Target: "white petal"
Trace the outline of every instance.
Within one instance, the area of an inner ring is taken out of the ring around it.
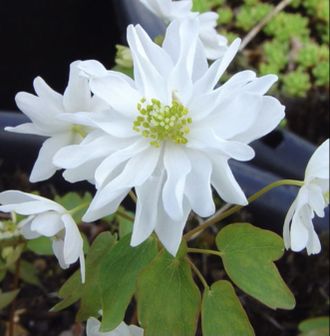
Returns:
[[[27,218],[26,218],[19,222],[18,227],[20,232],[23,236],[25,239],[29,240],[38,238],[41,236],[40,234],[36,232],[31,230],[31,223],[35,216],[32,215]]]
[[[63,176],[65,180],[71,183],[74,183],[86,180],[87,181],[93,184],[95,184],[95,172],[98,166],[101,164],[102,160],[101,158],[96,158],[98,159],[91,160],[75,168],[70,169],[66,169],[63,173]]]
[[[110,196],[112,192],[116,192],[118,190],[129,188],[142,185],[153,173],[158,163],[159,158],[161,151],[157,148],[150,147],[138,154],[134,156],[129,160],[120,174],[110,182],[109,182],[105,188],[108,190],[108,195]]]
[[[62,95],[61,95],[48,86],[46,82],[40,77],[36,77],[38,78],[35,78],[33,84],[35,91],[39,97],[46,101],[55,106],[60,110],[64,109],[63,108],[63,99]]]
[[[315,213],[320,217],[324,217],[325,215],[324,209],[327,205],[324,198],[322,190],[318,185],[312,183],[307,186],[308,190],[308,200],[309,204]]]
[[[177,95],[179,99],[184,105],[191,98],[193,86],[192,81],[194,72],[195,60],[196,52],[197,54],[199,28],[198,21],[193,19],[189,19],[191,20],[186,20],[180,23],[179,28],[178,35],[175,36],[177,40],[179,35],[178,47],[179,49],[178,59],[173,61],[175,61],[175,65],[170,75],[169,82],[171,89]]]
[[[89,134],[89,139],[83,143],[76,145],[72,145],[61,148],[54,156],[53,161],[56,166],[61,168],[70,169],[78,167],[84,164],[89,161],[107,156],[111,150],[112,145],[110,137],[106,135],[102,135],[97,132]]]
[[[5,127],[5,130],[11,132],[15,133],[28,134],[36,135],[47,136],[44,131],[38,128],[35,124],[31,123],[26,123],[13,127]]]
[[[190,208],[186,202],[184,202],[183,207],[183,215],[181,219],[177,221],[173,220],[170,216],[169,217],[160,203],[158,210],[157,223],[155,230],[159,239],[162,243],[168,252],[174,256],[175,256],[179,248],[182,239],[182,235],[184,227],[190,212]]]
[[[31,225],[31,230],[37,232],[41,235],[48,237],[50,237],[54,236],[64,228],[63,224],[61,220],[61,214],[58,213],[53,211],[48,211],[38,215],[32,220]]]
[[[230,141],[224,140],[217,136],[213,130],[209,128],[210,129],[195,129],[190,132],[187,147],[199,150],[218,153],[225,155],[229,158],[233,158],[237,160],[243,161],[247,161],[251,160],[254,156],[254,150],[249,146],[243,143],[235,141]]]
[[[233,59],[238,51],[240,44],[240,39],[236,39],[228,48],[228,49],[222,58],[214,62],[210,67],[205,74],[195,85],[194,90],[194,94],[200,94],[206,92],[208,92],[213,89],[222,76]]]
[[[81,71],[82,72],[81,74],[86,76],[88,78],[99,78],[105,76],[107,76],[109,72],[106,69],[101,63],[95,60],[85,60],[87,61],[83,61],[79,62],[78,67]]]
[[[237,135],[236,139],[243,142],[248,143],[260,138],[269,133],[277,127],[280,122],[285,116],[285,107],[275,98],[268,96],[263,96],[262,99],[262,104],[257,117],[254,124],[245,132]]]
[[[13,211],[20,214],[24,215],[28,215],[41,213],[47,211],[53,210],[59,212],[63,212],[64,208],[58,204],[50,200],[43,197],[14,190],[11,190],[0,193],[0,204],[4,205],[0,207],[0,211],[7,212]]]
[[[131,246],[137,246],[149,237],[156,225],[159,203],[161,199],[161,193],[164,181],[164,173],[160,176],[156,177],[157,176],[151,177],[142,185],[135,188],[137,195],[138,200],[136,210],[136,212],[131,242]]]
[[[204,155],[196,151],[187,151],[191,163],[192,169],[188,175],[186,180],[185,193],[193,210],[198,214],[203,217],[207,217],[212,215],[215,211],[215,207],[212,194],[211,184],[212,164],[208,158]]]
[[[258,78],[257,78],[247,85],[246,88],[248,91],[253,93],[263,95],[267,93],[268,91],[278,79],[279,78],[275,75],[269,74],[271,75],[266,75],[262,77]]]
[[[217,135],[223,139],[230,139],[249,130],[254,124],[258,122],[257,118],[260,112],[262,105],[262,97],[254,94],[246,93],[242,93],[237,95],[234,99],[219,104],[215,109],[213,113],[206,117],[200,122],[195,125],[199,128],[205,127],[208,128],[211,124]],[[201,101],[201,109],[203,105]]]
[[[295,200],[290,207],[285,218],[283,229],[283,236],[284,240],[285,248],[288,249],[291,247],[291,241],[290,224],[292,220],[294,214],[296,210],[296,200]]]
[[[81,255],[83,250],[83,240],[77,225],[73,219],[69,214],[64,214],[61,218],[63,222],[65,227],[64,248],[64,259],[67,264],[71,264],[77,261]]]
[[[308,255],[317,254],[321,252],[321,245],[320,240],[318,236],[312,227],[309,233],[309,239],[306,247]]]
[[[63,102],[66,112],[88,111],[90,106],[91,98],[91,93],[89,87],[88,79],[80,75],[81,70],[78,67],[81,61],[76,61],[70,64],[70,72],[68,85],[65,91],[63,98]]]
[[[129,193],[130,189],[123,190],[116,192],[116,198],[107,203],[104,199],[107,195],[102,194],[103,189],[97,192],[90,206],[85,214],[82,219],[86,222],[91,222],[107,216],[117,211],[120,204],[126,196]],[[98,202],[105,204],[104,206],[99,206]]]
[[[55,255],[58,260],[59,263],[61,268],[63,269],[67,269],[70,265],[66,263],[64,256],[64,241],[59,239],[54,239],[52,244],[52,248]]]
[[[101,336],[100,330],[101,324],[101,322],[95,318],[93,317],[89,317],[91,318],[88,318],[86,326],[86,335],[89,336]]]
[[[63,111],[54,105],[50,102],[28,93],[24,92],[18,92],[15,98],[16,103],[19,108],[24,114],[28,116],[38,129],[42,130],[44,133],[48,135],[68,129],[68,126],[64,123],[55,119]]]
[[[247,205],[247,200],[242,190],[238,184],[228,164],[227,159],[223,158],[220,156],[212,156],[211,161],[212,159],[213,167],[211,180],[213,185],[217,192],[224,201],[231,204]]]
[[[184,215],[183,208],[183,199],[186,180],[187,176],[191,170],[191,164],[188,158],[183,149],[179,146],[171,143],[167,143],[165,148],[164,155],[164,165],[166,172],[167,176],[165,184],[163,189],[162,196],[164,208],[167,213],[174,221],[181,221]]]
[[[314,153],[309,161],[309,162],[306,169],[305,177],[305,181],[308,182],[312,180],[314,178],[329,179],[329,139],[328,139],[320,145]]]
[[[32,183],[41,181],[46,180],[53,176],[58,169],[52,162],[54,156],[58,150],[67,145],[72,141],[72,133],[64,133],[55,136],[46,140],[43,144],[39,152],[38,158],[35,163],[30,176],[30,180]]]
[[[162,76],[167,77],[170,71],[173,66],[173,63],[169,55],[165,51],[165,50],[152,41],[148,34],[144,30],[141,26],[138,25],[134,28],[137,35],[145,53],[146,57],[150,60],[153,65]]]
[[[127,37],[128,43],[131,49],[134,65],[134,77],[141,94],[148,99],[155,98],[159,99],[162,102],[167,104],[170,102],[171,94],[167,87],[167,83],[158,71],[147,55],[146,50],[144,50],[144,45],[141,41],[139,36],[136,31],[136,28],[131,25],[127,29]],[[135,101],[136,104],[139,101]]]
[[[92,92],[99,97],[109,104],[115,111],[125,116],[130,118],[134,118],[138,113],[137,106],[138,102],[142,99],[142,96],[136,89],[131,86],[127,80],[120,77],[111,73],[107,76],[92,80],[90,84]]]
[[[131,334],[131,336],[143,336],[144,334],[144,330],[141,328],[134,325],[131,325],[128,327]],[[186,2],[184,1],[183,1],[181,2]]]
[[[308,206],[303,206],[305,207],[298,208],[293,216],[292,220],[291,229],[291,249],[296,252],[298,252],[302,250],[306,247],[309,237],[309,233],[307,228],[305,224],[304,226],[304,221],[311,221],[311,214],[309,210],[308,212]]]
[[[142,152],[151,146],[143,139],[142,140],[135,142],[129,146],[115,152],[104,160],[97,169],[95,173],[95,177],[97,188],[99,188],[107,179],[111,174],[118,166],[132,157]]]

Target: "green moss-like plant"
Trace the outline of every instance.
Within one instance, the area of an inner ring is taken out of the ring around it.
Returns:
[[[259,73],[264,74],[274,73],[278,74],[280,79],[277,88],[284,96],[297,97],[305,97],[312,89],[324,90],[329,87],[329,0],[293,0],[286,8],[279,13],[266,25],[255,39],[247,47],[248,51],[241,56],[238,62],[256,69]],[[227,37],[230,43],[237,36],[243,37],[275,8],[275,2],[270,0],[238,0],[234,2],[227,0],[194,0],[198,2],[203,2],[204,6],[203,11],[216,10],[219,14],[219,32]]]

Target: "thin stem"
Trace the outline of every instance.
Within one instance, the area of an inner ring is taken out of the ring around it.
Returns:
[[[230,216],[240,210],[244,206],[237,205],[232,207],[228,210],[224,212],[221,211],[221,209],[213,216],[207,220],[201,225],[190,231],[183,236],[187,240],[191,239],[194,235],[203,231],[210,226]],[[285,179],[287,180],[283,180],[277,181],[263,188],[259,191],[248,198],[248,202],[249,204],[253,202],[268,192],[277,187],[286,185],[290,185],[300,187],[302,187],[304,183],[303,181],[291,180]]]
[[[133,222],[134,221],[134,217],[123,211],[119,209],[118,209],[116,213],[116,215],[117,215],[123,218]]]
[[[135,203],[137,203],[137,198],[134,192],[133,191],[132,189],[129,193],[129,195],[134,202]]]
[[[187,249],[188,253],[207,254],[214,255],[215,255],[219,257],[220,257],[224,254],[218,251],[210,250],[206,249],[190,248],[189,248]]]
[[[254,38],[264,27],[266,25],[270,22],[270,20],[286,7],[286,6],[290,4],[292,0],[282,0],[275,8],[258,23],[246,36],[243,40],[240,46],[240,51],[242,51]]]
[[[11,304],[10,312],[9,325],[9,336],[14,336],[15,317],[16,305],[16,297]],[[13,286],[13,290],[15,290],[19,288],[19,284],[20,268],[20,258],[17,259],[15,266],[15,270]]]
[[[76,207],[68,211],[68,212],[71,216],[75,214],[83,209],[88,207],[90,203],[88,202],[84,202],[86,203],[83,203]]]
[[[206,280],[202,274],[193,262],[187,257],[186,258],[186,259],[191,266],[193,270],[197,276],[199,278],[205,289],[209,289],[209,286]]]

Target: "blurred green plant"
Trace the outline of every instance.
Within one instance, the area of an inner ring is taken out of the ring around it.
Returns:
[[[279,93],[289,97],[306,97],[311,90],[321,90],[326,91],[329,87],[329,0],[292,0],[288,6],[272,18],[248,46],[243,55],[244,60],[241,60],[244,64],[255,68],[262,74],[275,73],[279,75],[280,80],[277,86]],[[273,11],[278,3],[274,1],[250,0],[235,1],[234,6],[232,1],[226,0],[214,0],[202,1],[194,0],[194,7],[202,11],[214,10],[219,13],[219,33],[226,35],[231,42],[235,36],[244,36],[269,14]]]

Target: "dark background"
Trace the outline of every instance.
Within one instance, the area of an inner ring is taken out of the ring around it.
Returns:
[[[17,110],[14,98],[16,93],[20,91],[34,92],[33,87],[33,79],[39,75],[53,88],[62,94],[67,84],[70,63],[75,60],[96,59],[103,63],[108,68],[113,65],[116,43],[123,43],[120,28],[120,22],[115,14],[115,4],[121,0],[0,0],[0,110]]]

